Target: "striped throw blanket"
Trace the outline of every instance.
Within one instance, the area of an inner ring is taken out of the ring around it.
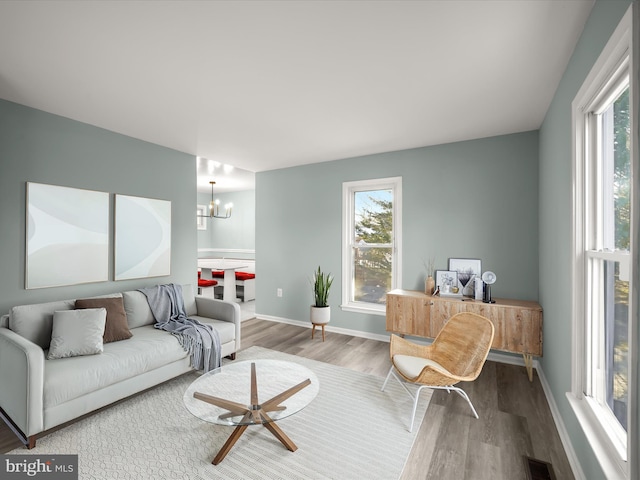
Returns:
[[[177,337],[182,347],[190,354],[192,368],[206,372],[218,368],[221,364],[221,344],[218,332],[211,326],[200,322],[196,319],[188,318],[185,311],[181,285],[176,284],[167,284],[139,289],[147,298],[148,303],[156,321],[154,327],[171,333]]]

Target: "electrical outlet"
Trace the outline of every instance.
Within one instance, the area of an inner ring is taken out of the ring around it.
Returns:
[[[282,297],[283,295],[283,293],[282,288],[277,288],[277,297]]]

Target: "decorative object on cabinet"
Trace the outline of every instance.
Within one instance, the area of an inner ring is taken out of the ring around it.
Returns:
[[[458,284],[458,275],[456,271],[444,270],[437,270],[435,282],[436,282],[436,290],[440,290],[439,291],[440,296],[461,297],[463,296],[459,289]]]
[[[480,276],[476,276],[474,280],[475,300],[483,300],[484,290],[484,283],[481,278]]]
[[[481,266],[481,259],[475,259],[449,258],[449,270],[458,272],[458,286],[463,296],[474,297],[474,279],[478,276],[480,276],[482,271]]]
[[[494,272],[491,271],[487,271],[482,274],[482,280],[485,284],[484,289],[483,303],[495,303],[491,296],[491,285],[494,284],[497,278]]]
[[[487,318],[494,324],[495,332],[492,349],[519,354],[523,356],[529,379],[533,379],[533,357],[543,355],[543,314],[541,306],[537,302],[529,301],[495,298],[496,303],[490,304],[471,299],[447,298],[425,295],[423,292],[398,289],[388,292],[386,302],[386,330],[401,335],[408,335],[429,338],[435,338],[449,318],[459,312],[469,312],[478,314]]]
[[[425,294],[429,295],[433,295],[434,294],[436,282],[432,275],[429,275],[425,280]]]
[[[109,281],[109,193],[59,186],[26,182],[26,208],[27,218],[26,225],[25,288],[30,289]]]
[[[389,379],[392,375],[403,385],[407,383],[419,385],[414,395],[405,387],[414,401],[413,408],[408,430],[411,433],[419,396],[422,388],[453,390],[467,401],[475,417],[480,418],[466,393],[455,385],[462,381],[468,382],[474,380],[479,376],[492,344],[494,335],[494,326],[489,319],[473,313],[461,312],[451,317],[440,331],[431,345],[419,345],[408,341],[396,335],[391,336],[390,349],[391,367],[382,387],[383,392]]]
[[[433,295],[435,290],[436,283],[433,277],[434,273],[434,266],[435,262],[433,258],[434,257],[430,257],[428,261],[423,261],[424,266],[426,271],[425,286],[425,294],[429,295]]]

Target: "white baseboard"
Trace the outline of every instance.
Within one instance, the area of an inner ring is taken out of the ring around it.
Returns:
[[[586,478],[575,453],[571,441],[548,383],[538,360],[533,360],[533,366],[537,372],[563,446],[567,455],[570,466],[576,480],[586,480]],[[376,334],[326,325],[326,331],[375,340],[389,342],[390,338],[390,334]],[[488,358],[489,360],[512,365],[525,366],[523,357],[496,352],[490,352]],[[281,317],[259,314],[255,315],[259,319],[311,328],[313,326],[307,321],[294,320]],[[419,343],[429,344],[429,341],[417,339],[411,339]]]
[[[376,334],[337,327],[328,324],[325,328],[325,331],[358,337],[387,342],[390,341],[388,335]],[[260,314],[256,312],[256,317],[259,319],[305,327],[310,329],[313,325],[308,321],[293,320],[281,317]]]
[[[545,376],[542,368],[538,365],[536,367],[539,378],[548,403],[562,443],[566,453],[573,473],[576,480],[586,480],[586,478],[571,442],[570,438],[563,421],[556,402],[552,394],[550,386]]]

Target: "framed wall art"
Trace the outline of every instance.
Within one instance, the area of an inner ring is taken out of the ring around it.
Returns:
[[[75,188],[26,182],[26,245],[25,268],[25,289],[31,289],[107,281],[109,274],[109,193]]]
[[[446,270],[436,270],[436,292],[438,289],[441,296],[462,296],[458,288],[458,275],[456,271]]]
[[[458,274],[458,285],[462,294],[466,296],[475,296],[475,278],[480,278],[482,273],[481,266],[481,259],[476,259],[449,258],[449,270],[456,271]]]
[[[171,201],[115,194],[115,280],[122,280],[170,275],[171,257]]]

